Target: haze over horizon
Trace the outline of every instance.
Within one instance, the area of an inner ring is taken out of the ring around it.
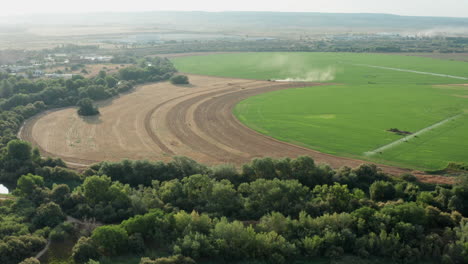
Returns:
[[[77,5],[58,0],[45,0],[41,1],[31,0],[17,0],[17,1],[5,3],[0,11],[0,16],[8,16],[38,14],[77,13],[112,12],[170,11],[207,11],[211,12],[228,11],[261,11],[284,12],[312,12],[335,13],[380,13],[410,16],[466,17],[468,17],[468,1],[458,0],[434,0],[429,3],[425,0],[414,0],[410,1],[402,0],[383,0],[379,1],[371,0],[352,1],[346,0],[320,0],[310,1],[306,0],[272,1],[261,0],[255,1],[243,0],[239,0],[231,4],[227,4],[219,1],[211,0],[200,0],[196,1],[180,0],[175,0],[168,2],[157,2],[149,0],[133,0],[130,6],[128,1],[120,1],[103,0],[99,1],[91,0],[83,0]]]

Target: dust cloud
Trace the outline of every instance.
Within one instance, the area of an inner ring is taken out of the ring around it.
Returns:
[[[279,82],[320,82],[331,81],[336,78],[337,68],[334,66],[327,65],[323,67],[319,67],[318,65],[312,66],[310,65],[318,64],[311,61],[303,58],[299,58],[295,56],[286,55],[282,54],[277,54],[259,64],[261,68],[267,70],[279,69],[279,76],[282,76],[282,78],[274,79],[272,80]]]
[[[468,35],[468,28],[464,27],[436,27],[438,28],[433,28],[419,31],[415,32],[405,32],[401,35],[408,37],[460,37]]]

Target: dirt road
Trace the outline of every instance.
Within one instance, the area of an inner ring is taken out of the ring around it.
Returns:
[[[169,161],[173,155],[187,156],[206,164],[232,163],[238,165],[248,162],[253,158],[267,156],[276,158],[309,155],[318,163],[326,163],[335,168],[346,166],[355,167],[366,162],[359,160],[333,156],[273,139],[258,133],[244,126],[232,114],[233,107],[240,101],[248,97],[266,92],[296,87],[315,86],[321,84],[307,83],[287,83],[190,75],[191,85],[183,86],[176,86],[166,82],[141,86],[134,92],[113,100],[101,103],[101,116],[80,118],[74,108],[62,109],[37,116],[26,122],[19,136],[39,147],[43,154],[62,158],[74,166],[85,165],[104,160],[118,161],[125,158]],[[416,173],[422,180],[430,182],[450,183],[452,179],[444,177]],[[389,166],[379,165],[384,171],[397,175],[409,172],[409,170]]]

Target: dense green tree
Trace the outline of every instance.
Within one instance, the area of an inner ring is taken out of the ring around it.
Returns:
[[[99,110],[93,105],[93,101],[92,100],[88,98],[83,98],[85,99],[81,99],[77,104],[79,108],[78,110],[78,114],[81,115],[86,116],[90,116],[99,114]]]
[[[93,242],[91,238],[87,237],[81,237],[78,241],[74,246],[72,250],[72,257],[75,262],[80,263],[84,263],[91,259],[99,259],[100,255],[95,244]]]
[[[188,257],[183,257],[185,256],[177,255],[179,256],[175,256],[160,258],[153,260],[152,260],[149,258],[142,258],[140,262],[140,264],[195,264],[196,262],[192,259]]]
[[[68,185],[64,184],[60,184],[54,186],[51,192],[50,197],[52,200],[54,202],[58,204],[62,205],[66,203],[70,196],[70,188]]]
[[[226,218],[222,218],[215,226],[212,232],[213,239],[215,240],[215,246],[219,251],[220,256],[227,260],[232,260],[247,259],[252,256],[254,249],[256,241],[256,234],[254,230],[251,226],[246,227],[240,222],[236,221],[229,223]]]
[[[200,214],[194,210],[190,214],[182,210],[177,213],[173,215],[174,227],[176,235],[180,237],[180,236],[193,233],[198,233],[208,235],[213,227],[214,225],[213,219],[212,219],[206,214]]]
[[[130,235],[128,239],[128,250],[133,253],[138,254],[144,253],[146,248],[145,247],[144,240],[141,234],[139,233],[135,233],[131,235]]]
[[[65,216],[60,207],[60,206],[53,202],[50,202],[46,204],[43,204],[37,209],[35,217],[33,219],[33,223],[38,227],[43,227],[47,226],[49,227],[53,227],[59,224],[64,221],[66,217]]]
[[[8,143],[7,148],[7,157],[14,160],[23,161],[30,160],[31,158],[32,152],[32,148],[30,143],[25,141],[19,140],[13,140]]]
[[[310,197],[310,191],[308,187],[302,185],[296,180],[288,180],[282,181],[278,179],[271,180],[259,179],[251,183],[244,183],[239,186],[238,191],[241,193],[245,200],[244,204],[245,216],[251,219],[257,219],[270,212],[275,211],[288,215],[297,215],[304,207]]]
[[[369,189],[370,197],[372,200],[379,201],[385,201],[394,199],[396,193],[395,188],[392,183],[384,181],[377,181],[373,183],[372,184]]]
[[[171,215],[166,215],[160,210],[154,210],[144,215],[138,215],[134,217],[128,219],[122,222],[122,226],[127,233],[131,235],[136,234],[141,234],[145,238],[161,243],[167,241],[168,238],[170,238],[170,230],[172,226],[173,221]]]
[[[224,164],[222,165],[214,166],[211,171],[210,176],[215,179],[219,181],[225,179],[237,186],[238,185],[245,180],[238,172],[236,167],[234,165],[230,164]]]
[[[282,236],[273,231],[266,233],[257,233],[256,238],[256,252],[258,252],[255,258],[267,260],[270,263],[286,263],[288,259],[291,259],[296,253],[296,246],[288,241]]]
[[[176,75],[172,77],[171,78],[170,80],[172,84],[189,84],[189,80],[187,76],[185,75]]]
[[[105,82],[107,86],[107,87],[112,88],[116,86],[118,82],[119,81],[115,78],[111,76],[106,76],[105,78]]]
[[[0,263],[5,264],[14,264],[19,263],[25,259],[36,254],[45,247],[46,243],[45,239],[41,237],[30,235],[23,235],[21,236],[11,236],[4,239],[0,243]]]
[[[315,196],[314,201],[319,209],[320,212],[344,212],[351,211],[355,205],[356,197],[351,192],[346,185],[342,185],[338,183],[333,184],[335,185],[319,185],[314,188],[312,192]]]
[[[217,254],[211,240],[207,235],[198,233],[199,232],[193,232],[195,233],[190,233],[180,238],[175,242],[174,249],[174,254],[180,254],[184,256],[188,256],[194,259],[204,258],[217,255]]]
[[[17,182],[17,188],[15,189],[15,193],[20,196],[33,198],[32,197],[33,193],[36,192],[44,187],[44,182],[43,177],[36,175],[31,174],[27,174],[20,177]]]
[[[112,255],[121,254],[127,251],[128,239],[128,235],[124,228],[117,226],[103,226],[99,227],[93,231],[91,238],[93,242],[97,247],[100,252],[105,255]]]
[[[392,217],[392,222],[396,224],[398,222],[405,222],[413,224],[422,225],[426,225],[426,216],[424,208],[413,202],[408,203],[395,204],[388,204],[380,211],[384,214],[388,215]]]
[[[92,176],[86,178],[82,186],[84,196],[90,203],[95,204],[101,201],[106,201],[107,198],[108,200],[108,192],[111,185],[111,180],[109,177],[105,176]]]
[[[120,69],[119,72],[120,78],[127,81],[132,80],[136,80],[144,78],[144,70],[140,68],[136,67],[125,67],[127,68]]]
[[[40,264],[40,261],[38,259],[34,258],[28,258],[19,263],[20,264]]]

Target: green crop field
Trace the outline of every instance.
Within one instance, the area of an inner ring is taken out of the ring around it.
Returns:
[[[410,56],[337,53],[242,53],[174,58],[174,63],[180,71],[200,74],[259,79],[273,79],[304,80],[328,83],[331,85],[308,87],[272,92],[252,97],[239,103],[233,111],[240,121],[255,130],[278,139],[336,155],[352,157],[401,166],[422,169],[442,169],[449,161],[462,162],[468,161],[468,86],[448,85],[468,83],[468,63]],[[380,148],[406,137],[386,131],[391,128],[415,133],[427,127],[431,127],[416,136],[379,150]],[[436,124],[447,119],[444,123]]]

